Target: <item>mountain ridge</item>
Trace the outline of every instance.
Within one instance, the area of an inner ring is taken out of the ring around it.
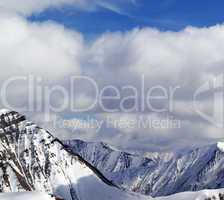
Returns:
[[[162,154],[156,153],[148,153],[146,157],[135,155],[125,152],[120,151],[103,142],[97,143],[93,142],[89,143],[79,140],[62,141],[52,135],[51,133],[28,121],[25,116],[13,111],[4,110],[0,112],[0,192],[9,192],[40,191],[61,196],[66,200],[72,200],[89,199],[88,192],[98,190],[99,192],[92,195],[96,195],[95,199],[99,199],[99,194],[103,191],[111,191],[107,194],[103,193],[103,200],[113,199],[111,192],[118,196],[132,200],[139,199],[151,199],[151,197],[142,196],[142,194],[154,197],[166,196],[187,191],[197,191],[205,189],[215,189],[224,188],[224,159],[223,142],[221,141],[215,144],[200,148],[195,149],[183,155],[178,155],[166,153]]]
[[[83,199],[88,200],[96,200],[101,199],[106,200],[110,200],[114,197],[119,200],[128,199],[132,200],[143,199],[150,199],[143,196],[125,192],[114,184],[108,179],[97,169],[80,156],[71,152],[62,144],[60,140],[56,138],[51,134],[33,123],[28,121],[25,116],[13,111],[4,111],[0,111],[0,193],[14,192],[35,191],[54,194],[55,196],[59,196],[66,200],[79,200]]]
[[[224,166],[223,168],[224,160],[223,142],[220,142],[192,150],[182,155],[149,153],[147,157],[134,155],[122,151],[118,151],[106,144],[102,143],[85,142],[81,140],[75,140],[71,141],[64,141],[65,144],[69,146],[74,152],[78,153],[100,170],[103,174],[117,185],[128,190],[155,197],[160,196],[166,196],[180,192],[191,191],[206,189],[215,189],[224,187]],[[213,180],[210,175],[214,176]]]

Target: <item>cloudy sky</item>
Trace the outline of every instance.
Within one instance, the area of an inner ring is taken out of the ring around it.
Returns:
[[[48,129],[61,138],[65,139],[78,138],[90,141],[104,141],[123,149],[138,150],[179,150],[189,147],[207,144],[223,138],[223,121],[222,74],[224,70],[224,39],[223,10],[224,2],[220,0],[215,1],[203,0],[194,1],[160,0],[56,0],[19,0],[1,0],[0,5],[0,59],[1,107],[12,108],[27,114],[32,120]],[[166,123],[158,127],[126,123],[137,122],[141,119],[152,122]],[[99,100],[89,109],[96,96],[96,90],[95,85],[108,99],[100,103]],[[76,112],[71,108],[71,104],[79,108],[89,108],[87,112]],[[153,95],[150,102],[150,107],[147,103],[147,91],[151,91]],[[73,77],[88,77],[78,81]],[[76,80],[76,84],[71,84],[72,80]]]

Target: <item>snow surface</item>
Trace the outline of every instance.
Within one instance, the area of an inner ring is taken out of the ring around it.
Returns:
[[[53,198],[49,195],[43,193],[33,192],[23,192],[19,193],[6,193],[0,194],[0,200],[56,200]]]
[[[181,193],[166,197],[157,198],[154,200],[204,200],[210,197],[210,198],[219,200],[219,194],[224,194],[224,189],[219,189],[221,190],[205,190],[197,192],[187,192]],[[211,198],[214,197],[216,198]]]
[[[224,142],[219,142],[217,143],[217,147],[218,147],[220,151],[224,152]]]
[[[91,193],[87,193],[83,196],[82,200],[88,200],[86,199],[97,200],[105,200],[106,196],[107,198],[106,199],[117,200],[204,200],[209,197],[212,198],[216,197],[216,199],[219,199],[219,194],[224,194],[224,189],[216,190],[207,190],[196,192],[189,192],[181,193],[166,197],[162,197],[156,198],[154,199],[149,197],[147,198],[143,196],[135,195],[136,194],[128,196],[127,196],[125,192],[119,191],[116,192],[112,190],[100,190],[100,188],[95,187],[95,191],[88,191]],[[48,195],[42,193],[32,192],[24,192],[22,193],[14,193],[0,194],[0,200],[26,200],[54,200],[54,198],[53,198]]]
[[[0,109],[0,115],[6,114],[12,111],[9,111],[11,110],[6,109]]]

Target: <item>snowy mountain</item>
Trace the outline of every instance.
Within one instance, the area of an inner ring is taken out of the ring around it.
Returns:
[[[156,197],[161,196],[165,196],[181,192],[190,191],[197,191],[205,189],[213,189],[224,188],[224,143],[220,142],[216,144],[191,151],[183,155],[179,155],[164,153],[159,154],[155,153],[148,154],[147,157],[143,157],[119,151],[103,143],[89,143],[78,140],[72,141],[64,141],[64,144],[74,152],[77,153],[101,171],[108,179],[112,180],[117,185],[128,190]]]
[[[164,196],[185,191],[191,191],[224,187],[224,145],[222,142],[206,147],[194,150],[182,156],[177,156],[173,154],[163,154],[153,153],[143,157],[119,151],[103,143],[87,143],[79,140],[69,141],[61,141],[46,131],[35,124],[26,120],[26,117],[16,112],[5,110],[0,111],[0,194],[0,200],[6,200],[11,199],[20,200],[25,198],[33,200],[42,193],[27,193],[27,191],[38,191],[47,194],[53,194],[66,200],[152,200],[152,198],[136,193],[140,193],[154,196]],[[185,199],[203,199],[214,192],[209,190],[200,192],[186,193],[177,194],[173,196],[167,197],[156,198],[156,200]],[[47,200],[52,197],[43,194],[43,199]],[[215,191],[215,195],[218,197],[219,192]],[[17,192],[10,194],[7,192]],[[33,197],[28,198],[29,194]],[[123,191],[125,189],[131,192]]]
[[[87,162],[80,156],[66,148],[61,142],[61,141],[54,137],[48,132],[42,129],[36,125],[26,120],[24,116],[12,111],[2,110],[0,113],[0,193],[15,192],[19,192],[18,194],[23,200],[28,193],[19,193],[26,191],[39,191],[48,194],[53,194],[58,197],[61,197],[65,200],[109,200],[113,199],[120,200],[136,200],[140,199],[143,200],[150,199],[137,194],[127,193],[123,191],[102,175],[97,169]],[[10,200],[14,198],[16,199],[14,194],[7,194]],[[0,197],[1,200],[5,199],[6,194],[1,194]]]

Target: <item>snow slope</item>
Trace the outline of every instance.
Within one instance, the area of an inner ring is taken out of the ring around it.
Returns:
[[[224,197],[224,190],[203,190],[205,191],[195,192],[189,192],[181,193],[166,197],[161,197],[150,200],[205,200],[208,198],[219,200],[222,200],[221,196]],[[42,193],[32,192],[26,192],[24,193],[14,193],[4,194],[0,194],[0,199],[3,200],[25,200],[23,199],[32,200],[54,200],[54,198],[50,197],[51,196]],[[118,200],[132,200],[134,196],[122,196],[122,191],[119,195],[119,193],[115,193],[115,195],[109,191],[105,191],[109,197],[110,195],[112,200]],[[101,195],[97,197],[98,199],[99,200],[103,200],[104,198],[105,197],[101,194],[104,192],[100,191]],[[141,200],[144,200],[145,198],[139,196],[135,199]],[[95,190],[93,194],[96,192],[99,193]],[[94,197],[91,199],[95,199]]]
[[[219,143],[201,148],[196,149],[183,155],[167,154],[155,154],[157,153],[148,154],[147,157],[143,157],[116,150],[108,145],[103,143],[90,143],[78,140],[72,141],[64,141],[64,144],[74,152],[77,153],[101,171],[108,179],[112,180],[117,185],[128,190],[156,197],[161,196],[165,196],[181,192],[190,191],[197,191],[205,189],[215,189],[224,188],[224,143],[219,142]]]
[[[154,200],[207,200],[209,198],[212,200],[223,200],[224,198],[224,190],[222,189],[218,190],[206,190],[195,192],[188,192],[180,193],[166,197],[157,198]]]
[[[55,200],[55,198],[54,198],[49,195],[43,193],[33,192],[23,192],[19,193],[14,193],[0,194],[0,200]]]

